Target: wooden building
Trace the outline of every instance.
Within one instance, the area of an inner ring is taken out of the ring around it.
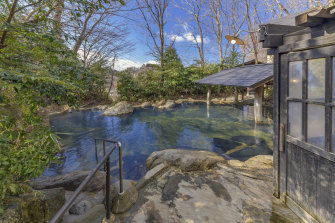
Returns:
[[[207,105],[210,105],[210,86],[213,85],[229,86],[236,87],[244,89],[252,89],[255,91],[254,98],[254,105],[255,123],[263,123],[262,107],[262,103],[264,87],[264,83],[265,84],[273,81],[273,64],[257,64],[255,65],[248,65],[231,68],[223,70],[215,74],[206,77],[195,82],[199,84],[204,84],[208,85]]]
[[[264,48],[269,48],[268,54],[274,55],[274,175],[275,195],[286,203],[293,211],[307,222],[335,222],[335,6],[325,9],[315,9],[281,19],[274,20],[261,26],[260,39]]]

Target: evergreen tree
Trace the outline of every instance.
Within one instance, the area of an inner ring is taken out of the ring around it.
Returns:
[[[183,68],[183,65],[180,58],[179,57],[175,48],[171,46],[166,49],[163,60],[165,65],[164,69],[169,70],[167,69],[179,68]]]

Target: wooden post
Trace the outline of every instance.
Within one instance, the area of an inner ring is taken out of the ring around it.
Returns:
[[[242,101],[244,101],[244,89],[242,89],[242,94],[241,92],[242,96],[241,94],[242,98]]]
[[[207,106],[207,118],[210,118],[210,106]]]
[[[237,87],[234,87],[234,103],[238,103],[238,91]]]
[[[254,109],[255,123],[258,124],[262,123],[263,122],[262,111],[262,103],[264,87],[263,85],[261,86],[260,86],[255,89],[254,98]]]
[[[208,85],[207,99],[207,106],[210,106],[210,102],[211,92],[211,87],[212,86]]]

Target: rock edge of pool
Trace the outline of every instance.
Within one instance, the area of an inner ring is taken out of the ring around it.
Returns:
[[[146,161],[148,172],[140,181],[124,180],[124,194],[119,194],[119,183],[115,183],[111,185],[112,217],[109,221],[104,220],[106,212],[104,202],[104,172],[99,173],[90,186],[85,189],[64,216],[62,222],[66,223],[119,222],[237,222],[281,222],[296,223],[303,222],[295,215],[281,202],[272,195],[272,156],[264,155],[258,155],[243,162],[235,160],[225,160],[222,156],[210,151],[167,149],[168,150],[157,151],[151,154]],[[74,181],[65,176],[57,176],[58,184],[49,177],[49,182],[54,182],[53,186],[41,183],[42,179],[32,182],[32,186],[39,189],[20,197],[24,201],[22,206],[27,222],[47,222],[66,201],[73,192],[74,188],[73,184],[78,184],[78,179]],[[8,222],[23,222],[21,218],[16,220],[13,216],[7,216]],[[17,199],[11,203],[19,203]],[[34,208],[29,208],[32,204],[34,204]],[[79,178],[78,174],[73,174]],[[42,215],[37,213],[47,213]],[[2,222],[6,222],[5,218]]]

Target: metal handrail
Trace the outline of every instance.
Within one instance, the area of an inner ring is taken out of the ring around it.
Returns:
[[[50,223],[57,223],[58,221],[68,209],[79,195],[80,193],[83,189],[93,177],[102,166],[103,164],[107,165],[105,166],[106,176],[106,192],[105,196],[106,206],[106,219],[110,219],[110,164],[110,156],[118,146],[119,150],[119,160],[120,182],[120,193],[123,193],[123,179],[122,156],[122,146],[120,142],[110,140],[102,139],[95,139],[95,144],[97,140],[102,140],[103,142],[104,157],[103,158],[84,180],[75,191],[71,197],[54,216],[50,221]],[[105,145],[106,146],[105,142],[107,142],[116,144],[106,155],[105,153],[106,149]],[[97,152],[97,146],[95,146],[96,150]]]

